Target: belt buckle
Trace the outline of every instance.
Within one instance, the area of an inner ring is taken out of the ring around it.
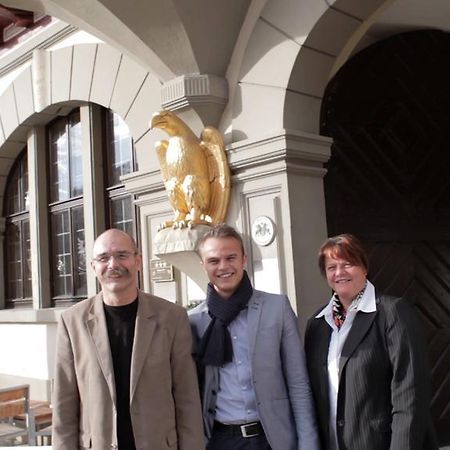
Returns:
[[[248,434],[247,431],[247,427],[249,427],[257,425],[257,422],[253,422],[255,423],[252,423],[240,425],[241,432],[243,437],[246,438],[254,437],[259,435],[259,433],[257,432],[252,434]]]

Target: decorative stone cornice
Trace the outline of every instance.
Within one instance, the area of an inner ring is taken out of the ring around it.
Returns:
[[[164,83],[161,92],[161,101],[163,108],[173,111],[194,105],[199,103],[206,104],[212,104],[225,105],[228,99],[228,86],[225,78],[207,74],[189,74],[175,78]]]
[[[230,144],[227,148],[228,160],[233,174],[238,177],[245,172],[249,176],[255,176],[255,172],[280,171],[297,172],[312,176],[324,177],[326,171],[323,167],[330,157],[331,138],[295,130],[283,130],[278,133],[263,137],[256,140],[245,140]]]
[[[321,178],[327,173],[323,165],[330,158],[331,138],[295,130],[288,130],[284,129],[277,133],[253,140],[248,139],[227,145],[227,152],[228,162],[235,181],[242,181],[270,176],[276,173],[294,173]],[[137,172],[121,177],[127,191],[138,196],[135,204],[144,204],[149,201],[152,203],[168,201],[160,170],[156,169],[148,172]],[[147,198],[148,194],[152,198]]]
[[[136,195],[158,192],[164,189],[164,185],[160,169],[147,172],[135,172],[125,175],[121,177],[121,181],[124,183],[126,191],[132,193]]]

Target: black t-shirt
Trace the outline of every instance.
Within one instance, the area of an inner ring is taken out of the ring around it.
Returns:
[[[118,450],[136,450],[130,413],[130,380],[131,360],[133,344],[138,303],[137,297],[132,303],[122,306],[111,306],[104,304],[105,314],[111,351],[113,363],[116,388],[117,406],[117,428]]]

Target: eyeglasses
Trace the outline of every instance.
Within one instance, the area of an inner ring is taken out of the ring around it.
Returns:
[[[93,261],[104,264],[109,262],[111,258],[113,258],[118,261],[124,261],[128,260],[131,256],[137,255],[137,252],[128,252],[125,251],[121,252],[117,252],[113,254],[102,254],[96,257],[92,258]]]

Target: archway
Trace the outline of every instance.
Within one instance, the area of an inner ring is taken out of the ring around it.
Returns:
[[[322,111],[322,133],[333,137],[332,155],[327,165],[328,173],[324,180],[326,201],[328,231],[330,235],[346,232],[354,233],[364,241],[370,252],[371,269],[369,274],[377,288],[384,292],[405,297],[414,304],[423,322],[428,340],[433,376],[433,399],[432,408],[442,445],[450,442],[450,279],[450,184],[447,172],[450,162],[448,147],[448,130],[450,122],[450,89],[448,81],[450,42],[450,34],[439,31],[427,30],[400,34],[367,48],[349,61],[328,85]]]

